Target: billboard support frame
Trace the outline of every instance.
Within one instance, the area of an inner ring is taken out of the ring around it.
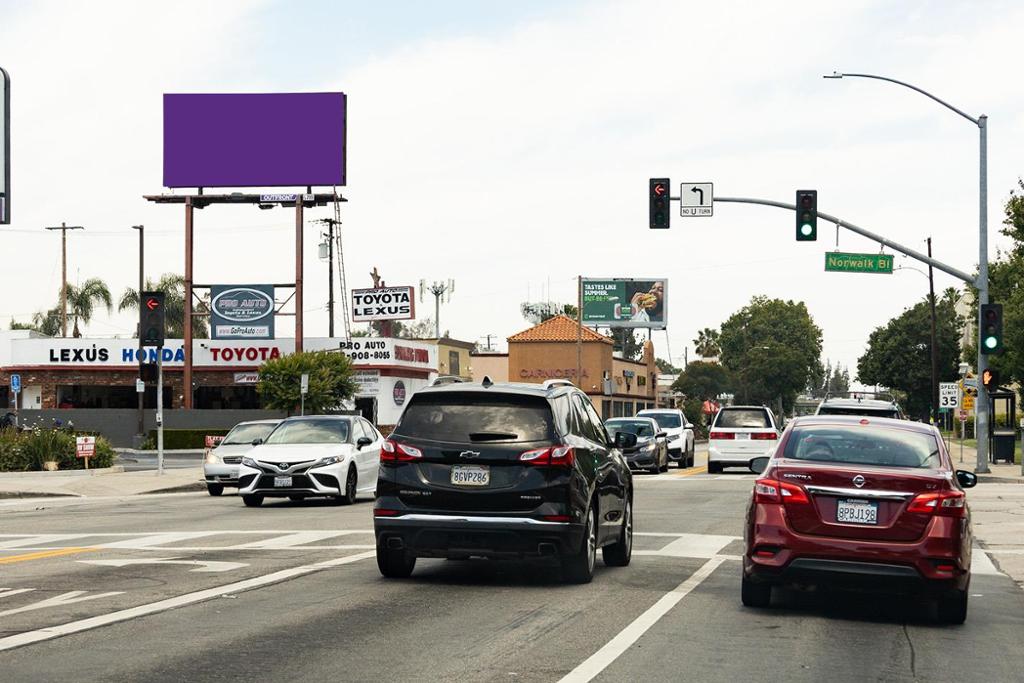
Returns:
[[[2,84],[2,101],[3,119],[0,123],[0,136],[2,136],[2,156],[0,156],[0,172],[3,176],[3,192],[0,198],[2,202],[2,210],[0,210],[0,225],[6,225],[10,223],[11,207],[11,175],[10,171],[11,161],[11,137],[10,130],[11,124],[10,101],[11,81],[8,72],[0,66],[0,84]]]
[[[183,409],[193,409],[192,370],[193,366],[192,351],[193,333],[192,316],[204,314],[193,312],[192,298],[195,287],[193,283],[194,210],[201,209],[213,204],[255,204],[263,207],[276,205],[295,208],[296,279],[294,283],[280,286],[295,286],[295,352],[302,352],[303,326],[302,306],[303,262],[302,254],[303,236],[303,210],[305,206],[326,206],[331,202],[346,202],[347,200],[336,192],[328,193],[313,193],[311,187],[307,187],[304,194],[287,195],[283,194],[268,195],[238,193],[224,194],[204,194],[201,186],[194,195],[145,195],[145,200],[160,204],[183,204],[185,209],[184,338],[183,391]]]

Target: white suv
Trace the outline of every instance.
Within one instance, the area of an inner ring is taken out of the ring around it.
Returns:
[[[779,431],[771,410],[763,406],[731,406],[723,408],[717,413],[709,432],[708,473],[720,473],[724,467],[740,467],[749,468],[752,459],[760,457],[769,457],[773,454],[778,443]]]
[[[676,462],[679,468],[690,467],[694,465],[695,438],[693,426],[680,409],[646,409],[638,412],[636,416],[653,418],[661,429],[667,434],[669,459]]]

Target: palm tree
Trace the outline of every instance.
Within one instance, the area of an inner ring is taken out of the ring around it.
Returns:
[[[699,331],[698,336],[694,341],[696,353],[703,358],[713,358],[719,356],[721,352],[719,344],[720,331],[709,328],[705,328]]]
[[[165,307],[166,335],[170,338],[184,338],[184,276],[172,273],[165,273],[155,282],[150,279],[146,280],[146,291],[163,291],[165,295]],[[118,305],[118,311],[132,310],[138,310],[139,304],[139,293],[133,288],[129,287],[123,293]],[[209,337],[208,324],[206,319],[199,317],[193,317],[193,338],[205,338]],[[199,302],[194,308],[194,312],[207,313],[209,309],[206,302]]]
[[[87,325],[91,320],[97,303],[102,303],[110,314],[112,310],[112,300],[110,292],[106,284],[98,278],[90,278],[78,287],[68,283],[65,294],[68,307],[68,314],[74,318],[73,337],[81,337],[79,326],[79,321]]]

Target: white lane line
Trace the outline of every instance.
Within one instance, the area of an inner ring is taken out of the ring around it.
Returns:
[[[682,599],[704,581],[725,560],[719,556],[710,559],[688,578],[672,591],[666,594],[631,623],[609,642],[561,679],[559,683],[585,683],[593,679],[620,656]]]
[[[22,548],[23,546],[34,545],[42,545],[60,541],[64,541],[91,536],[91,534],[76,533],[78,534],[54,534],[22,535],[12,535],[4,534],[3,538],[10,538],[13,540],[4,540],[0,541],[0,549]]]
[[[243,544],[230,546],[230,549],[271,549],[290,548],[307,544],[338,536],[354,534],[359,532],[334,530],[335,531],[311,531],[297,532]]]
[[[73,604],[120,595],[125,592],[121,591],[107,592],[89,595],[87,591],[70,591],[44,600],[21,607],[0,612],[0,617],[8,616],[20,613],[55,607],[60,607]]]
[[[22,646],[84,631],[111,624],[157,613],[211,599],[227,593],[238,593],[333,567],[352,563],[375,556],[375,552],[366,552],[322,562],[287,569],[261,576],[117,611],[107,614],[0,638],[0,651],[8,650]]]
[[[165,546],[170,543],[212,536],[221,533],[217,531],[196,531],[192,532],[164,532],[127,540],[101,544],[97,546],[108,549],[125,548],[141,549],[156,546]]]
[[[975,546],[972,551],[971,575],[1002,576],[1002,572],[998,570],[985,550],[979,547]]]
[[[678,539],[669,543],[657,552],[661,555],[679,557],[702,558],[713,558],[725,547],[734,541],[736,537],[732,536],[716,535],[682,534]]]
[[[15,595],[33,591],[36,590],[32,588],[12,589],[4,588],[0,588],[0,598],[10,597]]]

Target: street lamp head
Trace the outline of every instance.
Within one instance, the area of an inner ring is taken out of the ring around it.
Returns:
[[[823,78],[828,79],[841,79],[843,78],[843,74],[839,72],[835,71],[834,71],[832,75],[823,75]]]

